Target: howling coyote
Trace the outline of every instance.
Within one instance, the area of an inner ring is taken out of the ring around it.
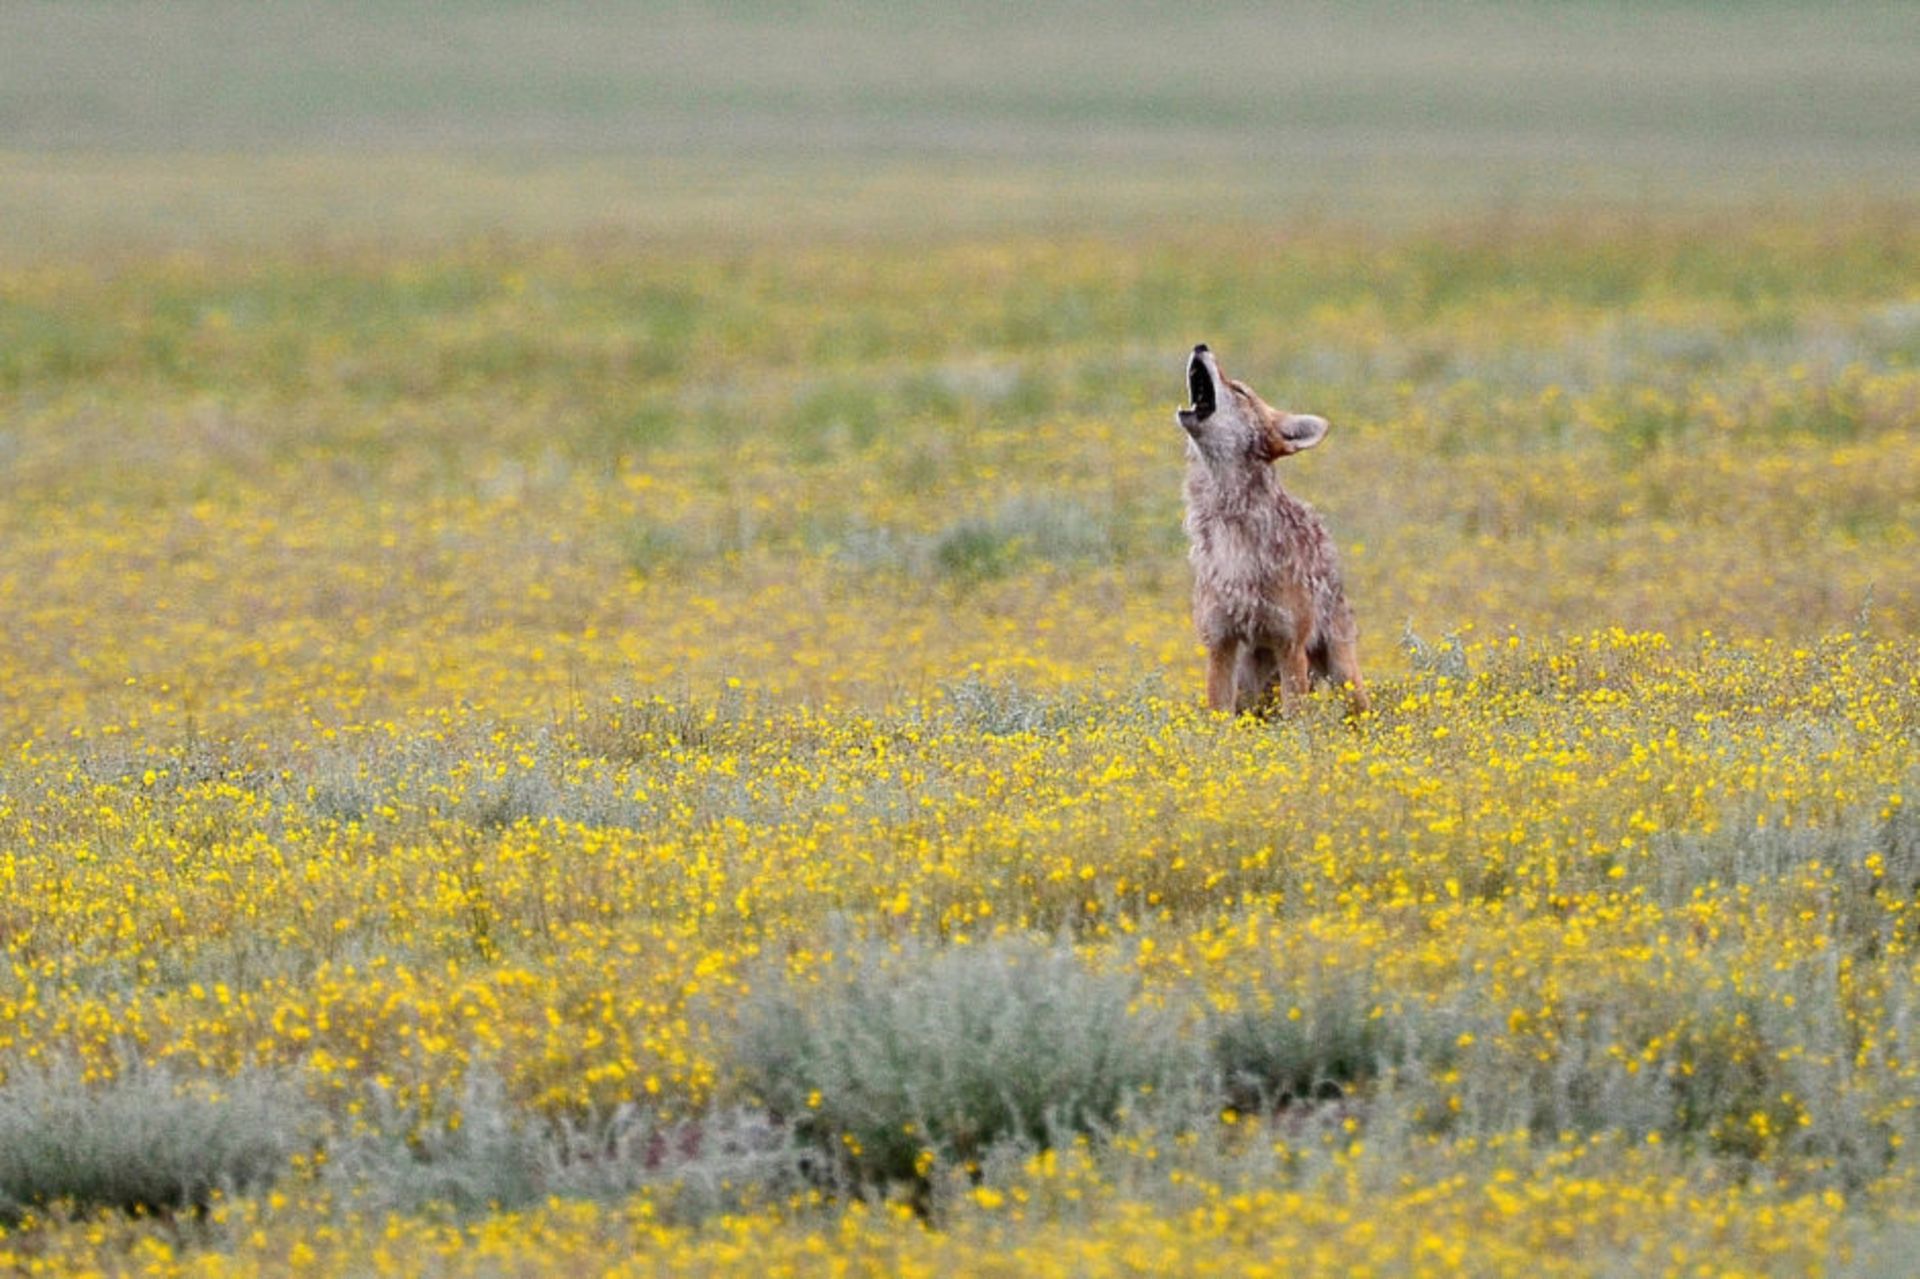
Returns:
[[[1214,710],[1239,712],[1259,707],[1283,691],[1289,697],[1304,693],[1315,679],[1348,688],[1354,713],[1365,712],[1369,703],[1355,654],[1356,626],[1344,593],[1333,542],[1316,512],[1284,491],[1272,462],[1320,443],[1329,428],[1323,417],[1275,411],[1243,383],[1223,377],[1213,354],[1204,343],[1194,348],[1186,371],[1192,406],[1178,410],[1177,419],[1188,435],[1185,522],[1194,574],[1193,617],[1208,654],[1207,700]]]

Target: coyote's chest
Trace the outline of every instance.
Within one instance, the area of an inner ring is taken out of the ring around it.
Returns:
[[[1227,504],[1207,502],[1215,494],[1190,494],[1187,523],[1194,580],[1194,620],[1202,641],[1210,645],[1232,638],[1264,645],[1288,646],[1304,641],[1312,630],[1312,554],[1323,534],[1310,510],[1281,492],[1258,494],[1259,500]]]

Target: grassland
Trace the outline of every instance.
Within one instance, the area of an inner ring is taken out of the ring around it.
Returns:
[[[0,254],[300,243],[443,242],[504,231],[553,236],[595,231],[764,243],[774,237],[978,235],[1274,221],[1315,210],[1325,219],[1419,226],[1440,215],[1589,207],[1666,212],[1911,194],[1920,165],[1919,38],[1908,4],[1867,0],[1837,9],[1782,3],[1409,3],[1181,4],[1047,0],[1035,5],[469,3],[458,7],[380,0],[315,8],[285,0],[180,0],[169,4],[13,4],[0,11]]]
[[[62,1091],[138,1086],[201,1109],[145,1138],[159,1150],[250,1106],[229,1150],[236,1193],[197,1225],[64,1218],[59,1195],[167,1197],[21,1179],[14,1259],[151,1266],[354,1268],[386,1232],[396,1269],[535,1270],[564,1253],[589,1266],[726,1267],[760,1250],[821,1249],[875,1268],[1153,1268],[1175,1253],[1233,1269],[1317,1249],[1321,1265],[1641,1264],[1700,1256],[1790,1271],[1884,1242],[1909,1211],[1916,682],[1915,224],[1893,206],[1803,219],[1461,221],[1435,230],[1029,238],[674,255],[608,238],[499,240],[448,248],[49,261],[7,274],[0,819],[6,834],[0,1038],[19,1149]],[[1179,350],[1204,333],[1240,373],[1339,424],[1290,478],[1329,512],[1348,562],[1380,710],[1352,725],[1332,700],[1262,724],[1200,713],[1177,514]],[[1069,979],[1027,936],[1058,939],[1110,1021],[1069,1030],[1043,999]],[[992,1077],[1029,1079],[1038,1108],[982,1118],[973,1053]],[[1127,1049],[1126,1026],[1150,1015],[1174,1053]],[[942,1022],[1003,981],[981,1023]]]
[[[1029,42],[1017,16],[531,9],[368,6],[330,24],[289,6],[1,10],[0,385],[0,1268],[44,1274],[1904,1273],[1920,1226],[1920,924],[1920,266],[1910,22],[1868,6],[1843,24],[1781,8],[1464,7],[1442,25],[1387,8],[1296,11],[1281,42],[1247,13],[1136,8]],[[1357,722],[1329,695],[1262,722],[1201,711],[1179,515],[1181,356],[1198,339],[1269,397],[1335,423],[1286,479],[1325,512],[1345,560],[1376,706]],[[1217,49],[1222,77],[1190,84],[1187,49]]]

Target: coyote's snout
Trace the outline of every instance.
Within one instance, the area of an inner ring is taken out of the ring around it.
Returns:
[[[1344,593],[1334,545],[1317,513],[1284,491],[1272,462],[1320,443],[1329,429],[1324,418],[1275,410],[1243,383],[1224,377],[1212,352],[1205,344],[1195,347],[1186,368],[1191,406],[1178,410],[1177,420],[1188,436],[1185,523],[1194,573],[1193,617],[1208,654],[1207,699],[1215,710],[1245,711],[1283,691],[1288,696],[1304,693],[1316,679],[1348,688],[1355,713],[1366,710],[1368,699],[1355,654],[1356,626]]]

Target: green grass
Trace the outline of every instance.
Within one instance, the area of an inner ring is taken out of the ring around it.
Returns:
[[[0,32],[8,56],[1,103],[17,146],[210,149],[356,145],[657,153],[714,150],[773,156],[805,143],[813,153],[1022,153],[1056,159],[1106,141],[1178,159],[1194,150],[1258,163],[1280,155],[1478,153],[1518,147],[1588,163],[1621,146],[1683,152],[1730,146],[1753,157],[1827,148],[1824,165],[1857,169],[1863,157],[1903,155],[1913,144],[1912,58],[1920,42],[1901,4],[1856,4],[1840,16],[1789,4],[1448,4],[1166,5],[1133,0],[1095,10],[1059,3],[1016,9],[980,5],[692,6],[356,4],[317,11],[301,4],[190,0],[165,6],[11,5]]]

